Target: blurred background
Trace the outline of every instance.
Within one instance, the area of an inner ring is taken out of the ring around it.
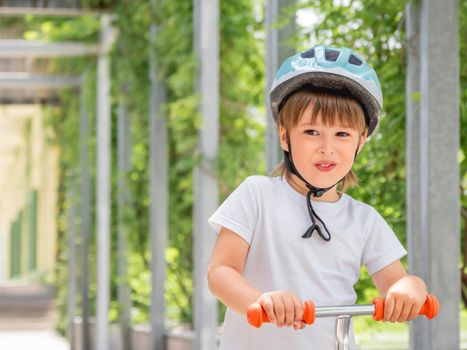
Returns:
[[[375,207],[386,219],[403,243],[409,248],[412,261],[403,261],[410,271],[423,276],[447,310],[433,326],[423,320],[410,330],[407,324],[376,323],[368,316],[353,319],[358,349],[467,349],[467,259],[467,72],[467,1],[345,0],[29,0],[0,0],[0,349],[215,349],[226,308],[211,296],[205,284],[205,274],[215,236],[205,221],[221,201],[248,175],[269,173],[281,159],[267,104],[267,92],[275,70],[285,57],[319,43],[352,47],[371,63],[380,77],[384,98],[384,115],[378,129],[354,165],[361,185],[349,191],[352,196]],[[364,268],[357,288],[359,303],[368,303],[378,294]],[[427,345],[416,345],[416,334],[426,335]]]

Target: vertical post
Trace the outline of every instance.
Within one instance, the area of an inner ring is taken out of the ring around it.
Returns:
[[[74,344],[73,327],[73,321],[75,313],[76,280],[76,211],[74,182],[72,179],[72,183],[68,192],[68,201],[69,205],[68,212],[68,280],[67,303],[67,337],[70,344]],[[72,349],[73,345],[71,345]]]
[[[24,242],[23,233],[23,210],[22,210],[18,213],[17,217],[16,232],[16,268],[17,270],[16,277],[20,277],[23,273],[23,260],[22,258],[24,253],[23,252],[23,240]]]
[[[28,226],[29,238],[29,256],[28,263],[29,263],[28,267],[30,272],[36,271],[37,259],[37,203],[38,191],[35,189],[29,191],[29,201],[28,210],[29,222]]]
[[[10,277],[14,278],[20,276],[22,271],[21,266],[21,257],[22,251],[21,247],[22,243],[22,210],[17,215],[12,225],[12,236],[10,241],[11,243],[11,264]]]
[[[281,28],[276,28],[280,15],[284,9],[295,4],[296,0],[268,0],[266,6],[266,82],[265,97],[267,114],[266,123],[266,167],[267,173],[270,173],[278,164],[282,158],[282,153],[277,132],[277,127],[273,120],[269,100],[269,92],[273,82],[276,70],[284,59],[294,53],[294,48],[288,40],[294,35],[295,29],[295,17],[291,18],[288,25]]]
[[[128,204],[129,191],[126,178],[130,167],[130,121],[128,117],[127,107],[125,101],[120,101],[118,108],[118,274],[119,278],[118,291],[118,299],[120,306],[120,316],[119,321],[122,332],[122,342],[123,350],[129,350],[131,346],[130,337],[130,325],[131,321],[130,314],[131,303],[130,296],[130,289],[128,284],[127,271],[127,261],[126,256],[127,252],[126,233],[124,218],[124,213]],[[125,89],[122,87],[121,96],[125,95]]]
[[[407,242],[409,251],[408,260],[410,273],[416,274],[427,282],[429,274],[427,265],[429,253],[428,241],[425,237],[426,233],[421,230],[422,225],[420,212],[422,187],[420,181],[421,177],[420,150],[421,143],[420,96],[420,6],[418,2],[411,1],[406,6],[406,34],[407,56],[406,99],[406,193],[407,221]],[[427,349],[429,338],[429,323],[420,317],[410,323],[410,349]]]
[[[150,194],[151,201],[150,208],[150,237],[152,282],[150,316],[151,328],[150,349],[165,349],[165,291],[166,269],[166,251],[168,231],[168,151],[167,120],[164,110],[166,99],[165,87],[159,76],[157,65],[157,53],[155,48],[158,32],[158,0],[152,0],[152,9],[156,20],[151,26],[150,38],[151,42],[150,53],[150,75],[151,85],[150,108]]]
[[[336,318],[336,350],[349,350],[355,347],[352,341],[352,338],[350,334],[351,330],[351,324],[352,318],[348,315],[341,315]]]
[[[194,275],[194,319],[195,339],[194,350],[211,350],[216,349],[217,303],[208,288],[206,275],[212,249],[215,241],[215,237],[208,225],[207,221],[209,217],[216,209],[218,203],[217,172],[216,166],[217,162],[219,122],[219,0],[195,0],[194,5],[194,45],[198,62],[199,75],[196,90],[200,97],[201,128],[200,132],[199,151],[200,159],[194,170]]]
[[[81,235],[82,253],[81,262],[81,311],[82,323],[81,338],[82,350],[90,349],[88,326],[88,318],[89,314],[88,301],[88,280],[89,272],[88,262],[89,246],[91,226],[91,214],[90,210],[91,204],[91,196],[89,168],[88,153],[88,145],[89,121],[83,86],[80,90],[80,177],[81,182],[80,184],[81,200],[80,204],[81,216]],[[85,79],[83,75],[82,85],[84,85]]]
[[[111,29],[111,16],[102,14],[101,21],[100,48],[97,69],[97,170],[97,246],[97,303],[96,332],[97,350],[109,350],[108,317],[110,290],[110,211],[111,207],[110,194],[111,131],[110,90],[110,64],[108,55],[109,41]]]
[[[423,0],[421,7],[420,31],[421,63],[420,79],[421,93],[420,155],[421,213],[421,230],[428,245],[428,254],[414,264],[412,272],[426,274],[428,287],[439,298],[441,307],[440,315],[429,324],[428,340],[423,348],[428,350],[441,349],[459,349],[459,312],[460,290],[459,259],[460,229],[459,206],[459,167],[457,158],[459,147],[459,54],[458,0],[439,1],[435,0]]]

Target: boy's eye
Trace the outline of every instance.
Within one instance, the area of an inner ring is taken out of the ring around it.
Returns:
[[[339,132],[335,135],[343,137],[350,136],[350,134],[346,132]]]
[[[312,129],[308,129],[304,131],[306,134],[313,135],[318,135],[318,132],[316,130]]]

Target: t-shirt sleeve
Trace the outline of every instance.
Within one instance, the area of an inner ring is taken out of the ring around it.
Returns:
[[[224,227],[234,232],[244,239],[249,244],[251,244],[258,217],[258,207],[256,198],[251,184],[249,178],[247,178],[229,195],[216,211],[209,219],[208,221],[212,228],[218,233],[219,233],[222,227]]]
[[[368,235],[363,253],[362,262],[367,268],[369,274],[372,275],[393,262],[400,259],[405,256],[407,252],[400,242],[391,228],[380,214],[372,208],[372,212],[368,219],[370,224],[368,228]]]

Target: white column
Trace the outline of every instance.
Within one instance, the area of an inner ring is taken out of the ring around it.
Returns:
[[[89,277],[89,244],[91,232],[91,194],[88,153],[89,149],[88,143],[89,141],[89,119],[84,92],[85,74],[83,76],[83,85],[80,90],[80,206],[81,228],[81,287],[81,311],[82,323],[81,340],[82,348],[78,350],[85,350],[90,348],[88,326],[89,308],[88,303]]]
[[[122,350],[130,350],[131,335],[130,331],[131,319],[131,291],[128,284],[127,263],[127,231],[125,225],[124,214],[126,209],[129,204],[129,196],[130,192],[127,183],[127,176],[130,169],[131,154],[130,129],[131,125],[128,114],[126,101],[120,100],[118,110],[118,205],[118,274],[119,278],[118,289],[118,300],[120,307],[120,313],[119,322],[121,329],[121,338]],[[122,87],[121,96],[126,92]]]
[[[459,54],[458,0],[439,1],[435,0],[423,0],[421,4],[420,31],[420,80],[421,92],[420,115],[420,205],[413,203],[420,211],[421,234],[426,245],[413,246],[412,250],[423,249],[417,261],[412,259],[411,272],[425,277],[429,290],[439,297],[441,308],[440,315],[434,320],[428,322],[428,334],[419,333],[415,336],[428,338],[422,348],[411,344],[413,349],[435,350],[442,349],[459,349],[459,323],[460,277],[459,267],[460,255],[460,221],[459,166],[458,162],[459,138]]]
[[[150,102],[150,130],[149,134],[150,140],[150,194],[151,198],[150,213],[150,230],[151,262],[152,282],[150,316],[151,328],[150,349],[166,349],[165,338],[165,286],[167,265],[166,260],[166,251],[168,236],[168,150],[167,117],[164,111],[166,100],[166,90],[164,84],[158,77],[157,61],[158,55],[155,49],[155,43],[157,39],[158,29],[157,23],[153,23],[151,27],[150,70],[151,89]],[[156,14],[158,4],[156,0],[153,0],[153,10]]]
[[[67,300],[67,338],[70,344],[74,344],[73,327],[73,321],[75,313],[76,301],[76,259],[76,219],[77,215],[76,200],[75,180],[70,180],[71,184],[67,194],[69,206],[68,211],[68,225],[67,229],[68,239],[68,277]]]
[[[110,221],[111,199],[110,195],[111,183],[110,175],[111,163],[111,121],[110,98],[110,61],[108,56],[109,40],[111,37],[111,17],[104,14],[101,18],[101,35],[100,39],[101,49],[98,57],[97,76],[97,170],[96,178],[97,192],[97,285],[96,346],[97,350],[109,350],[109,336],[108,317],[110,293]]]
[[[421,177],[420,154],[421,138],[420,133],[421,129],[420,112],[420,24],[420,4],[409,2],[406,7],[407,64],[406,91],[406,195],[407,217],[407,236],[409,272],[415,274],[428,281],[428,268],[424,268],[424,264],[428,261],[428,242],[425,234],[421,229],[421,197],[422,189],[420,181]],[[428,348],[429,323],[421,318],[417,318],[410,325],[410,343],[411,349],[424,349]]]
[[[210,292],[207,283],[207,270],[216,236],[206,221],[216,209],[218,204],[218,190],[216,161],[217,159],[219,132],[219,0],[194,0],[195,48],[198,61],[199,75],[196,90],[200,97],[201,130],[199,136],[199,162],[195,168],[194,173],[194,230],[193,234],[194,246],[194,287],[194,315],[195,343],[193,349],[198,350],[216,350],[217,302]]]

